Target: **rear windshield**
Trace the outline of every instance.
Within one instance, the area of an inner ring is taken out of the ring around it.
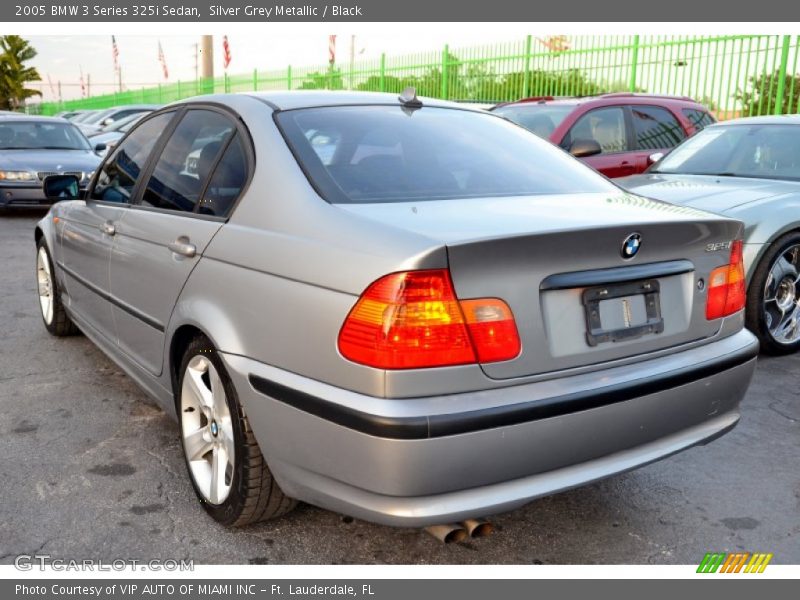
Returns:
[[[501,106],[491,111],[527,129],[540,137],[547,139],[575,107],[570,105],[553,105],[526,104],[522,105],[515,105]]]
[[[371,203],[454,199],[480,197],[517,196],[617,191],[616,187],[601,176],[560,150],[526,131],[491,114],[455,109],[429,107],[413,110],[397,106],[342,106],[284,111],[277,114],[277,121],[310,181],[326,200],[333,203]]]

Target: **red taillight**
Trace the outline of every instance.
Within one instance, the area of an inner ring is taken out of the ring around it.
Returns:
[[[519,355],[520,343],[512,313],[505,303],[496,299],[457,301],[448,270],[443,269],[395,273],[381,278],[368,287],[349,314],[339,334],[338,344],[341,354],[349,360],[377,368],[392,369],[421,368],[507,360]]]
[[[479,362],[484,363],[509,360],[519,355],[521,345],[513,315],[507,304],[499,299],[490,298],[486,299],[465,300],[460,302],[471,338],[477,354]]]
[[[708,283],[708,293],[706,309],[706,316],[709,321],[730,315],[743,309],[746,302],[745,276],[743,258],[743,243],[740,239],[732,242],[729,264],[715,269],[711,273]]]

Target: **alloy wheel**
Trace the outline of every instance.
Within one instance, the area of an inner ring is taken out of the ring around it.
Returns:
[[[800,339],[800,245],[796,244],[788,247],[776,258],[771,267],[764,286],[763,309],[764,321],[771,337],[778,343],[786,345],[793,344]]]
[[[42,314],[46,324],[50,325],[53,321],[54,312],[53,283],[49,259],[46,249],[43,246],[39,248],[37,255],[37,276],[38,292]]]
[[[190,360],[184,373],[181,391],[180,414],[184,450],[189,468],[197,488],[205,500],[214,505],[222,504],[230,494],[235,463],[234,437],[230,411],[223,384],[216,369],[207,356],[197,355]]]

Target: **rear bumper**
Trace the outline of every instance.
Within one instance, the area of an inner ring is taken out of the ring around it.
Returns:
[[[366,397],[276,369],[239,356],[223,355],[246,410],[249,421],[277,480],[286,493],[304,501],[372,521],[404,526],[418,526],[486,515],[516,508],[538,497],[580,485],[646,464],[722,435],[738,422],[738,406],[752,377],[758,345],[751,333],[742,332],[695,349],[648,361],[587,374],[467,394],[396,400]]]

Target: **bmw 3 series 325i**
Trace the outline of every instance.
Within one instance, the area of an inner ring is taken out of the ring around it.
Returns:
[[[628,194],[567,154],[499,116],[413,95],[292,92],[209,96],[176,103],[143,118],[107,157],[84,194],[67,175],[47,178],[47,194],[63,198],[36,227],[38,292],[45,326],[55,336],[83,331],[177,420],[191,482],[203,506],[220,523],[239,525],[279,516],[300,500],[367,520],[403,526],[422,526],[503,512],[545,495],[625,471],[713,439],[733,428],[755,366],[757,342],[744,328],[741,222]]]

